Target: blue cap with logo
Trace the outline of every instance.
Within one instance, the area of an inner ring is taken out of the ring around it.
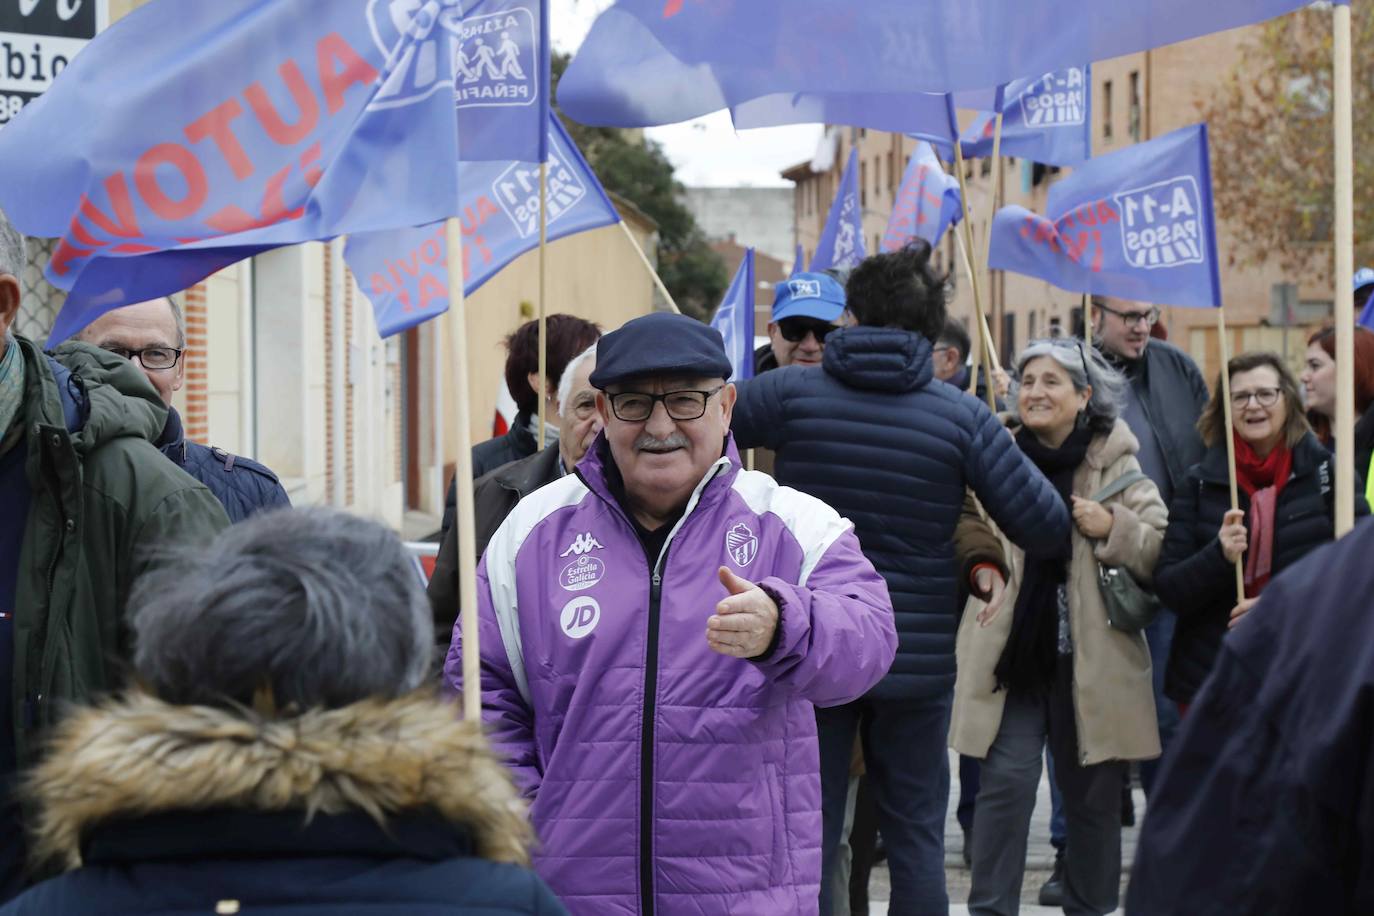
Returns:
[[[1374,269],[1367,267],[1362,267],[1355,273],[1353,281],[1353,290],[1357,291],[1366,286],[1370,285],[1374,285]]]
[[[837,322],[846,307],[845,291],[837,280],[828,274],[819,272],[804,272],[796,274],[777,285],[771,320],[775,322],[794,317],[806,317],[828,322]]]

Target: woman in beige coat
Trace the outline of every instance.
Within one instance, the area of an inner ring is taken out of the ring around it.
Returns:
[[[1032,343],[1017,361],[1016,415],[1007,424],[1016,441],[1054,485],[1073,513],[1075,528],[1055,559],[1033,560],[1008,544],[1011,576],[1003,603],[992,609],[974,600],[962,619],[956,650],[958,669],[949,743],[960,753],[982,759],[981,786],[975,808],[970,913],[1009,916],[1018,911],[1028,832],[1046,742],[1053,756],[1068,825],[1064,912],[1105,914],[1117,908],[1121,866],[1120,789],[1128,761],[1153,758],[1160,753],[1151,682],[1151,663],[1144,635],[1111,629],[1098,582],[1099,565],[1123,567],[1148,586],[1167,522],[1167,512],[1154,484],[1145,478],[1100,505],[1089,497],[1124,475],[1139,470],[1137,441],[1120,417],[1125,380],[1078,340],[1058,339]]]

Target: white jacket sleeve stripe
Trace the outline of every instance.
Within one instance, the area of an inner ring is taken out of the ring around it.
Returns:
[[[769,476],[760,472],[740,471],[736,476],[733,487],[753,512],[760,515],[771,514],[780,519],[796,539],[805,553],[797,584],[805,587],[810,576],[825,554],[838,538],[854,526],[823,501],[791,488],[779,485]]]
[[[577,505],[590,492],[576,475],[568,475],[524,498],[500,526],[490,542],[485,555],[491,602],[511,671],[523,700],[529,705],[531,697],[523,659],[523,647],[520,628],[516,563],[521,548],[533,529],[545,519],[559,509]]]

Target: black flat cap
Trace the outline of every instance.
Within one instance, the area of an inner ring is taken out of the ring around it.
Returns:
[[[603,390],[616,383],[653,376],[676,376],[729,378],[732,368],[719,331],[694,319],[678,314],[660,312],[634,319],[602,337],[597,344],[596,368],[589,379],[593,387]]]

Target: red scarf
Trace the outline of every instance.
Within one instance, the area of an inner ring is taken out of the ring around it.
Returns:
[[[1271,578],[1272,571],[1273,542],[1278,497],[1292,473],[1292,453],[1286,444],[1280,443],[1262,460],[1246,441],[1233,432],[1238,484],[1245,491],[1251,502],[1248,520],[1250,542],[1245,565],[1245,589],[1247,597],[1257,597]]]

